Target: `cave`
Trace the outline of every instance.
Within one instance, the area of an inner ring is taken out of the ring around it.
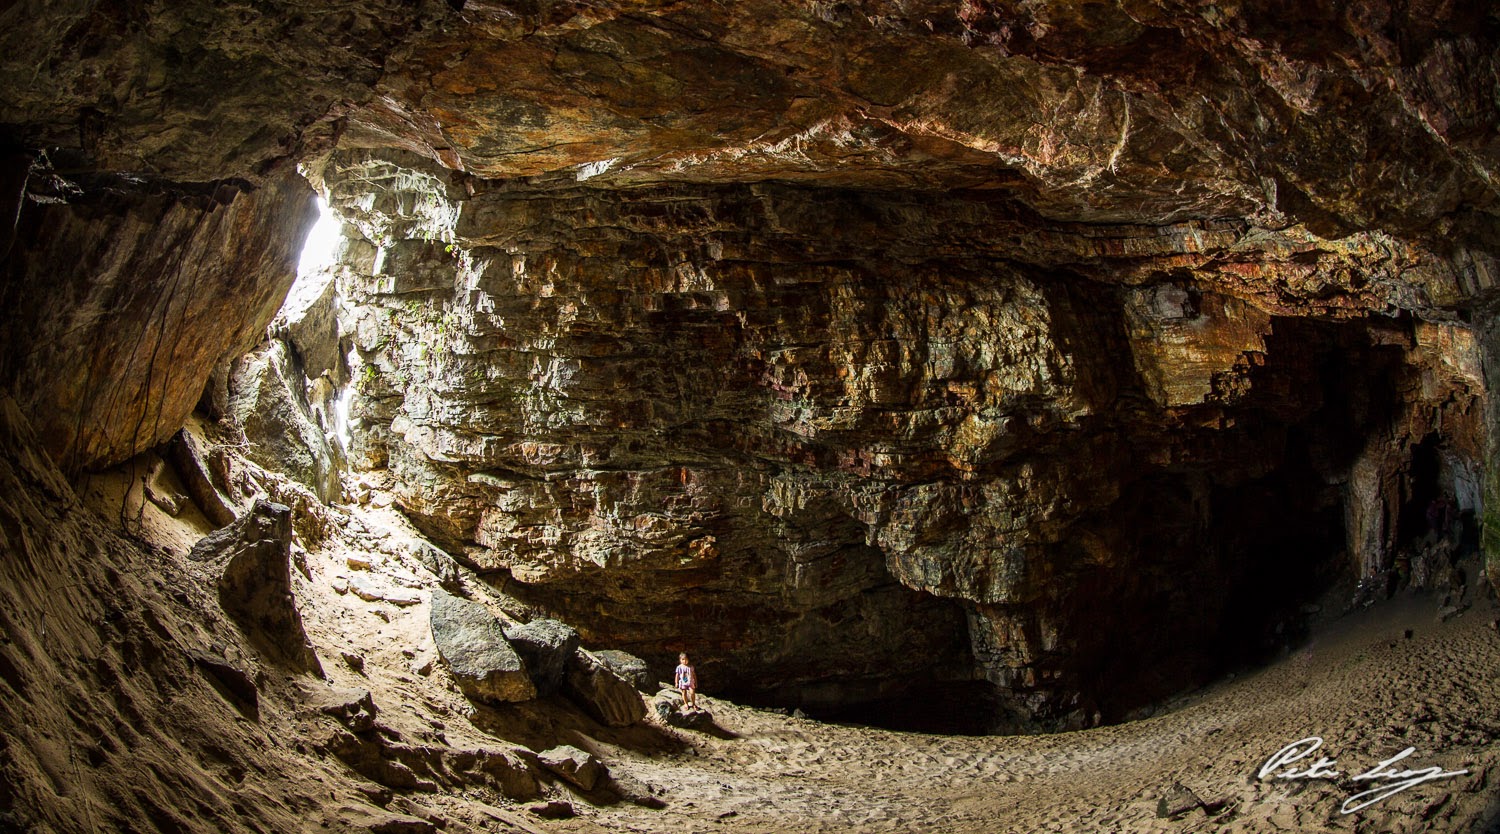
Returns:
[[[274,2],[240,5],[150,2],[1,5],[0,492],[0,831],[200,831],[1117,830],[1496,831],[1500,636],[1496,378],[1500,260],[1500,13],[1480,3],[858,2]],[[1406,749],[1436,775],[1361,805],[1355,759],[1373,765]],[[1276,750],[1309,736],[1346,751],[1344,771],[1308,782]],[[669,685],[689,654],[703,708]]]

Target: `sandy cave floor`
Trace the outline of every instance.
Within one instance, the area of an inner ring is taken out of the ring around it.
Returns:
[[[658,811],[627,802],[597,807],[559,783],[545,787],[549,798],[571,799],[576,818],[547,821],[524,812],[527,802],[500,808],[453,794],[411,794],[413,806],[449,821],[448,830],[599,832],[1069,831],[1384,832],[1500,830],[1500,641],[1495,600],[1471,587],[1469,610],[1443,623],[1432,598],[1409,596],[1335,619],[1278,663],[1186,696],[1155,717],[1119,726],[1040,737],[941,737],[821,723],[704,697],[722,732],[709,734],[673,729],[655,721],[628,730],[603,729],[564,703],[536,703],[506,708],[475,707],[464,699],[440,667],[427,625],[427,576],[400,555],[399,542],[417,535],[398,512],[367,507],[339,509],[340,529],[320,548],[299,553],[308,573],[296,578],[300,606],[331,684],[370,688],[383,724],[424,743],[546,746],[569,742],[598,754],[614,775],[643,785],[668,804]],[[1408,766],[1468,770],[1467,774],[1414,787],[1355,814],[1340,814],[1340,803],[1361,789],[1346,780],[1273,783],[1252,778],[1263,761],[1283,745],[1316,734],[1348,776],[1414,746]],[[148,506],[144,530],[171,552],[183,553],[202,530],[202,518],[172,519]],[[1176,781],[1192,790],[1206,805],[1175,818],[1158,817],[1158,800]],[[520,613],[514,604],[466,573],[466,582],[500,613]],[[348,591],[352,576],[359,572],[377,589],[388,589],[403,605]],[[94,502],[118,502],[118,492],[100,486]],[[324,763],[329,783],[343,781],[337,761]],[[317,828],[339,827],[334,811]],[[359,670],[343,659],[345,654],[363,661]]]

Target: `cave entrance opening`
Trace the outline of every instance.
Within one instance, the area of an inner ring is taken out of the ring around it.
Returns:
[[[299,257],[296,280],[283,305],[283,321],[295,316],[305,317],[319,304],[335,319],[343,306],[336,284],[340,254],[347,242],[343,222],[321,195],[317,199],[318,219],[310,229]],[[352,442],[349,414],[353,391],[346,359],[339,344],[336,353],[336,367],[326,369],[320,377],[308,380],[309,399],[319,419],[345,458]],[[337,323],[329,320],[333,332],[322,334],[325,341],[330,337],[338,346]]]
[[[317,220],[309,231],[299,257],[297,270],[298,280],[302,281],[315,274],[336,264],[339,249],[344,239],[341,221],[333,212],[324,198],[320,197],[316,198],[319,215]]]

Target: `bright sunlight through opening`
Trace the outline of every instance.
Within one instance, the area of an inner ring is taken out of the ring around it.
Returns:
[[[298,263],[298,276],[302,277],[334,263],[337,249],[341,239],[341,223],[330,210],[325,200],[320,196],[317,200],[320,217],[308,235]]]

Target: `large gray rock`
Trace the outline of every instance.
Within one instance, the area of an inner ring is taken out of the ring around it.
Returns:
[[[244,452],[250,459],[271,470],[282,472],[311,489],[325,504],[341,497],[340,473],[344,467],[342,452],[336,443],[330,443],[323,429],[314,419],[306,400],[304,372],[284,342],[274,339],[234,363],[230,385],[229,415],[244,433],[249,445]]]
[[[220,602],[224,610],[245,632],[252,642],[268,654],[295,668],[316,672],[322,671],[316,655],[309,643],[292,593],[290,577],[291,511],[285,506],[259,498],[249,513],[233,523],[201,539],[188,556],[193,561],[221,563],[222,567],[216,583]]]
[[[601,650],[593,653],[596,658],[614,673],[634,686],[637,690],[649,694],[655,690],[655,682],[647,664],[643,659],[629,653],[618,650]]]
[[[508,625],[504,627],[505,636],[523,659],[540,696],[548,695],[556,691],[562,684],[566,667],[579,647],[579,635],[574,629],[562,622],[552,619],[538,619],[523,625]]]
[[[642,699],[636,688],[613,671],[590,652],[580,648],[575,651],[566,673],[564,693],[593,717],[608,726],[622,727],[634,724],[644,717],[646,710]]]
[[[466,696],[475,700],[499,702],[517,702],[533,699],[537,692],[520,657],[507,641],[500,623],[490,611],[481,604],[453,596],[440,590],[433,590],[430,617],[431,629],[438,652]]]

